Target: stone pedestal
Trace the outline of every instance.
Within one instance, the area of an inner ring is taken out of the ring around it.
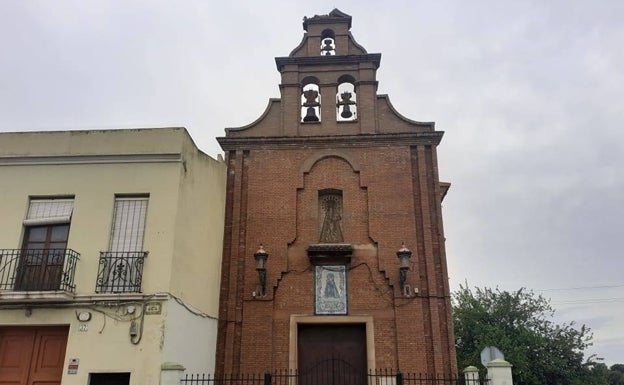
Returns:
[[[160,385],[179,385],[186,367],[180,364],[171,362],[166,362],[161,365],[161,374]]]
[[[504,360],[500,359],[496,359],[491,361],[486,365],[488,373],[487,376],[490,381],[489,385],[513,385],[512,372],[512,365],[508,362]]]
[[[480,382],[478,369],[474,366],[468,366],[463,370],[464,378],[465,380],[464,385],[478,385]]]

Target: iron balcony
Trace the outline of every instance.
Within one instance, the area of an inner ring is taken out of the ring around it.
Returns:
[[[105,252],[100,252],[99,266],[96,284],[96,293],[141,293],[141,288],[142,278],[144,262],[149,252],[143,251],[121,252],[113,252],[107,251]]]
[[[76,288],[74,280],[77,261],[80,259],[80,254],[70,249],[0,249],[0,290],[21,292],[30,291],[62,291],[74,293]]]

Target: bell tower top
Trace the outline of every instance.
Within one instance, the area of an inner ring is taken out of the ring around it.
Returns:
[[[357,43],[351,33],[352,17],[336,8],[328,14],[303,18],[303,36],[298,46],[291,51],[289,55],[275,58],[276,67],[281,76],[279,99],[271,99],[265,112],[258,120],[246,126],[226,129],[226,137],[218,139],[224,149],[242,148],[257,139],[265,145],[271,140],[281,141],[306,139],[306,146],[312,138],[329,143],[339,138],[353,142],[354,138],[363,139],[374,136],[378,140],[381,136],[400,134],[422,136],[422,132],[434,132],[434,123],[413,121],[400,115],[392,106],[387,95],[377,95],[378,82],[376,77],[382,54],[369,52]]]
[[[361,46],[355,42],[349,31],[352,24],[352,17],[338,9],[334,9],[328,15],[316,15],[309,18],[304,16],[303,23],[303,28],[306,33],[300,45],[291,52],[288,57],[315,56],[354,55],[367,54],[366,50]]]
[[[327,15],[316,15],[312,18],[304,17],[303,22],[303,27],[305,31],[308,31],[308,26],[315,24],[331,24],[338,23],[347,24],[347,30],[351,28],[351,23],[352,17],[336,8]]]

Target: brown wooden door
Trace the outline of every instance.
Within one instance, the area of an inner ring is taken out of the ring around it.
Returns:
[[[60,385],[62,375],[68,332],[68,327],[0,327],[0,385]]]
[[[366,334],[365,325],[356,324],[354,325],[299,325],[298,334],[298,368],[300,385],[366,385],[367,363]]]
[[[32,349],[34,345],[34,335],[31,329],[25,328],[0,328],[0,384],[5,385],[22,385],[27,383],[29,371]]]
[[[60,225],[38,226],[27,227],[26,230],[20,259],[19,272],[16,282],[16,290],[24,291],[37,290],[57,290],[60,285],[69,230],[69,224],[64,224]]]

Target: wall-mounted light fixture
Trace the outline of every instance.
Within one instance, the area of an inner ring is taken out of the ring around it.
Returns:
[[[78,321],[82,322],[86,322],[90,321],[92,317],[92,313],[87,311],[79,311],[81,312],[76,312],[76,317]]]
[[[261,244],[258,250],[254,255],[254,258],[256,262],[256,269],[258,273],[259,277],[260,285],[259,295],[264,297],[266,290],[266,262],[268,258],[269,254],[263,249],[263,245]]]
[[[405,245],[405,243],[402,243],[402,247],[396,253],[400,261],[399,274],[399,281],[401,292],[404,292],[407,276],[407,272],[410,267],[410,260],[412,253]]]

